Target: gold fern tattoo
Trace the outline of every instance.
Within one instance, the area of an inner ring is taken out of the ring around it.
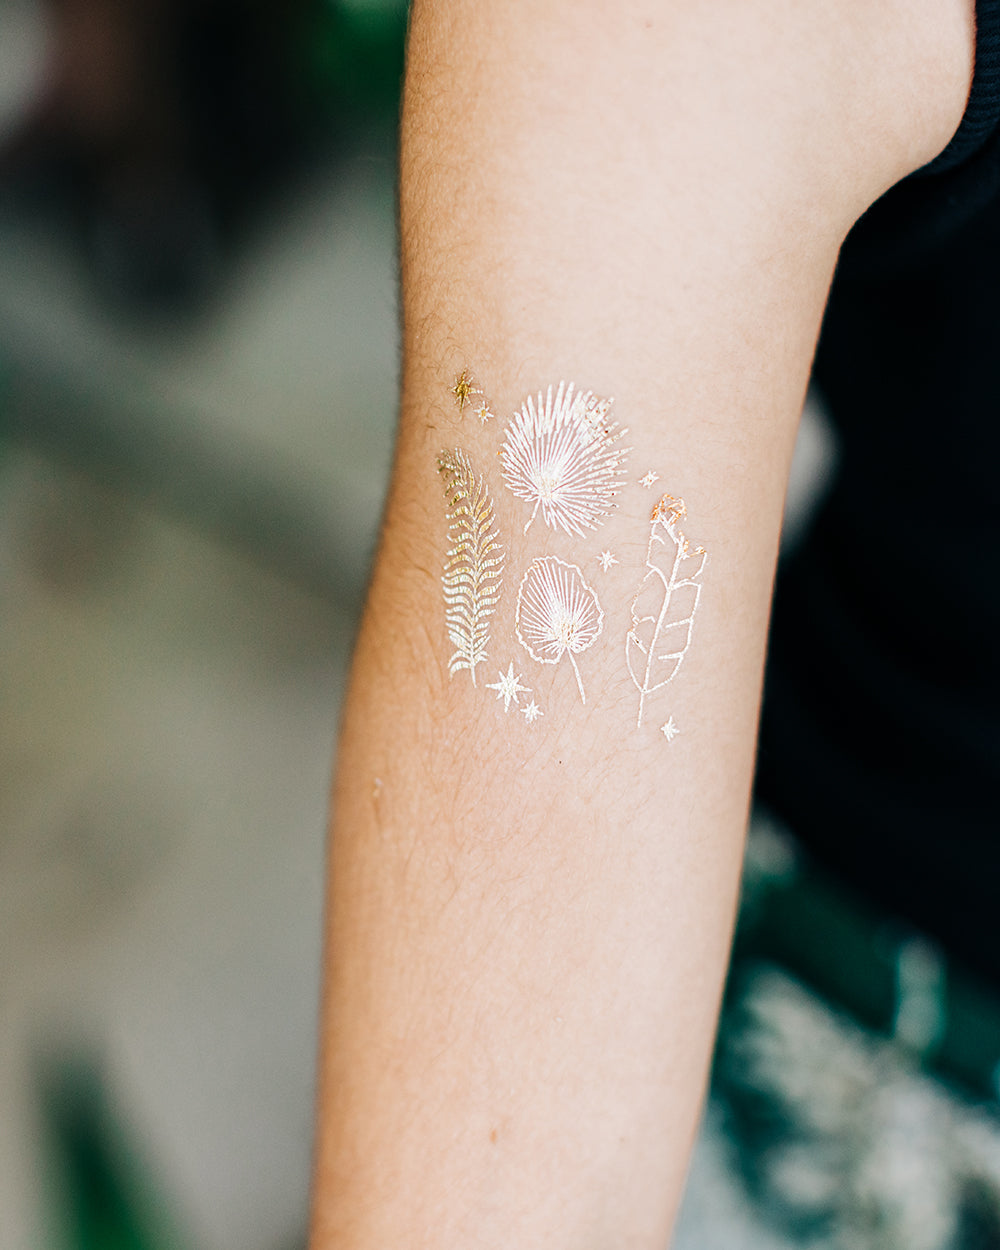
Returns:
[[[449,661],[450,675],[467,668],[476,685],[475,667],[487,658],[490,619],[502,592],[505,554],[495,523],[494,506],[482,476],[476,476],[467,454],[460,448],[442,450],[438,456],[438,470],[444,479],[451,546],[446,556],[442,578],[447,632],[455,650]]]

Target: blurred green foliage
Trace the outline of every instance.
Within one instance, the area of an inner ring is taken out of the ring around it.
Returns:
[[[395,116],[399,110],[408,6],[395,0],[390,3],[339,3],[334,0],[311,0],[302,29],[301,63],[312,92],[330,109],[377,117]]]
[[[141,1155],[107,1095],[99,1070],[93,1063],[74,1061],[46,1067],[39,1085],[50,1163],[49,1198],[53,1208],[49,1217],[60,1250],[181,1250],[182,1243]]]

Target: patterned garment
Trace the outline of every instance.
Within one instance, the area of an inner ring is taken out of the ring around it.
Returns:
[[[706,1137],[713,1137],[744,1199],[746,1236],[731,1233],[725,1240],[737,1250],[781,1244],[816,1250],[1000,1250],[1000,1102],[963,1093],[923,1069],[912,1040],[934,1034],[933,995],[911,995],[906,1013],[897,1009],[891,1030],[878,1034],[828,1002],[778,961],[762,956],[751,941],[739,944],[720,1027]],[[750,839],[741,933],[764,896],[762,883],[780,878],[803,890],[801,863],[779,833],[759,825]],[[914,941],[901,948],[924,960],[914,979],[933,989],[936,975],[932,947]],[[692,1230],[678,1242],[704,1249],[724,1244],[703,1225],[698,1236]],[[871,961],[884,960],[892,931],[887,925],[871,944]],[[775,1242],[755,1233],[751,1224],[776,1236]],[[800,926],[793,949],[809,939]],[[833,944],[833,959],[843,958],[845,947]]]

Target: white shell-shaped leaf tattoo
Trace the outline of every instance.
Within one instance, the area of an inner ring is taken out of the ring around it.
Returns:
[[[594,590],[587,584],[580,569],[553,556],[544,556],[533,560],[523,578],[518,595],[516,614],[516,631],[519,640],[532,658],[541,663],[556,664],[567,654],[575,673],[581,699],[585,704],[585,693],[575,657],[593,644],[603,629],[603,613]]]
[[[612,401],[594,396],[593,392],[575,392],[573,383],[560,383],[554,396],[552,387],[535,399],[530,395],[508,424],[500,454],[504,481],[515,496],[535,505],[525,528],[526,532],[540,509],[547,526],[581,536],[599,526],[610,512],[625,472],[624,460],[631,449],[617,445],[627,430],[618,430],[617,422],[607,420]]]
[[[451,546],[445,558],[443,585],[447,633],[456,650],[449,661],[449,673],[468,668],[475,686],[477,665],[486,659],[489,639],[489,621],[500,597],[505,556],[494,521],[494,505],[481,475],[477,477],[466,452],[457,448],[438,453],[438,469],[445,482]]]
[[[702,547],[693,550],[677,526],[687,513],[683,501],[665,494],[653,509],[646,561],[646,573],[630,607],[631,623],[625,646],[627,669],[639,694],[637,728],[641,728],[647,696],[670,683],[676,675],[690,646],[695,615],[700,601],[701,579],[708,556]]]

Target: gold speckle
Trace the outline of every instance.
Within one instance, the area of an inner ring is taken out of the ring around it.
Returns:
[[[457,377],[451,392],[455,398],[461,413],[464,408],[473,396],[481,395],[482,393],[471,374],[464,368]]]

